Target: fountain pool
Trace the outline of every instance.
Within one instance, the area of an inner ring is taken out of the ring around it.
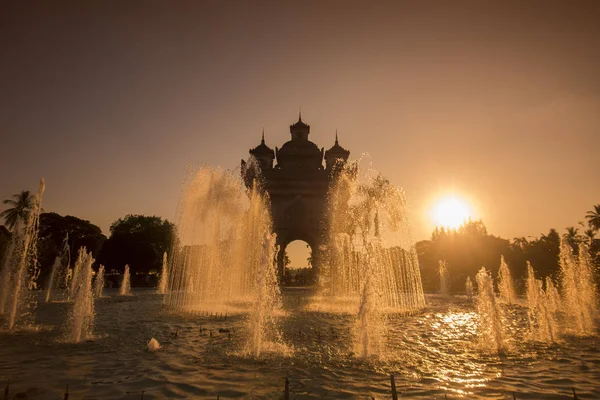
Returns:
[[[549,344],[530,340],[526,300],[519,297],[513,305],[501,304],[507,319],[504,327],[512,333],[507,338],[507,350],[499,355],[482,351],[478,345],[478,318],[473,304],[464,296],[446,297],[427,295],[427,307],[420,313],[412,316],[388,314],[387,350],[381,358],[363,359],[353,348],[351,332],[356,322],[356,315],[310,311],[311,290],[288,288],[282,291],[282,312],[278,319],[282,346],[263,350],[259,359],[242,351],[249,333],[244,314],[222,318],[166,312],[162,306],[163,296],[152,290],[132,289],[132,296],[120,297],[117,289],[105,289],[104,297],[96,301],[96,318],[93,338],[79,343],[67,343],[63,340],[66,316],[72,306],[63,302],[39,303],[38,330],[23,329],[10,333],[6,330],[0,332],[0,379],[11,380],[11,397],[18,392],[27,392],[29,399],[60,399],[68,383],[70,399],[139,399],[144,389],[144,399],[185,398],[282,398],[285,377],[289,377],[291,397],[297,399],[390,398],[389,374],[394,374],[399,395],[404,398],[427,399],[483,398],[512,399],[512,391],[521,399],[572,399],[571,387],[575,387],[581,399],[600,398],[600,342],[597,336],[563,337],[556,343]],[[154,337],[162,346],[158,351],[147,352],[147,343]]]

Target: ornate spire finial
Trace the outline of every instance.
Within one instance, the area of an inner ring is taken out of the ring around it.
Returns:
[[[263,144],[265,143],[264,132],[264,128],[263,126],[262,132],[262,136],[261,143]]]
[[[338,145],[338,130],[336,129],[335,144]]]
[[[301,116],[301,105],[299,108],[299,122],[301,122],[302,121]]]

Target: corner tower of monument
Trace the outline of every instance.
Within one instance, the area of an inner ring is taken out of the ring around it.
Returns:
[[[313,268],[318,269],[324,247],[327,193],[331,182],[335,176],[335,170],[347,162],[350,152],[339,145],[336,132],[335,144],[326,152],[308,139],[310,128],[299,115],[298,121],[290,126],[291,139],[275,150],[267,146],[264,139],[264,133],[260,144],[249,151],[251,160],[241,162],[241,173],[247,187],[251,187],[255,181],[259,182],[261,188],[267,192],[270,199],[274,233],[277,235],[277,244],[281,247],[278,256],[279,275],[283,274],[285,247],[294,240],[302,240],[310,245],[312,252]],[[322,164],[325,159],[325,168]]]

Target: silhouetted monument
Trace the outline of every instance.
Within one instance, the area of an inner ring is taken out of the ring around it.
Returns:
[[[339,145],[336,131],[335,143],[327,152],[309,140],[310,126],[304,123],[299,115],[298,121],[290,126],[291,139],[280,148],[271,149],[265,144],[264,133],[260,144],[249,152],[251,156],[249,162],[241,161],[241,170],[246,186],[251,187],[255,179],[268,194],[270,198],[274,232],[277,236],[277,243],[280,247],[277,260],[280,277],[283,273],[285,250],[288,244],[295,240],[302,240],[310,245],[312,252],[312,265],[316,270],[319,266],[323,245],[323,237],[326,229],[325,216],[327,194],[330,182],[335,178],[336,170],[347,162],[350,152]]]

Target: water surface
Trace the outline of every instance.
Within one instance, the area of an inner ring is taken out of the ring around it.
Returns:
[[[479,348],[477,337],[477,318],[471,303],[463,298],[446,299],[428,295],[426,311],[414,316],[393,315],[389,317],[388,349],[379,359],[364,360],[354,354],[352,331],[355,315],[305,311],[309,292],[299,289],[284,290],[285,316],[281,317],[282,345],[275,347],[256,360],[241,353],[246,335],[243,316],[218,317],[173,315],[161,309],[162,296],[151,290],[133,289],[133,296],[120,297],[115,290],[104,290],[107,297],[96,301],[95,339],[77,344],[68,343],[63,340],[66,314],[71,305],[67,303],[39,303],[37,315],[38,331],[26,328],[15,333],[0,331],[0,379],[11,379],[11,398],[18,392],[26,392],[29,399],[61,399],[68,383],[71,399],[140,399],[143,389],[145,399],[183,398],[282,398],[285,376],[289,377],[292,399],[318,399],[391,398],[388,374],[394,374],[399,395],[403,398],[428,399],[458,398],[479,399],[512,399],[512,391],[521,399],[570,399],[573,386],[581,399],[600,399],[600,343],[597,336],[564,338],[557,344],[536,343],[528,339],[526,309],[517,305],[508,309],[509,350],[501,355],[487,353]],[[150,338],[157,339],[163,348],[155,352],[145,351]]]

